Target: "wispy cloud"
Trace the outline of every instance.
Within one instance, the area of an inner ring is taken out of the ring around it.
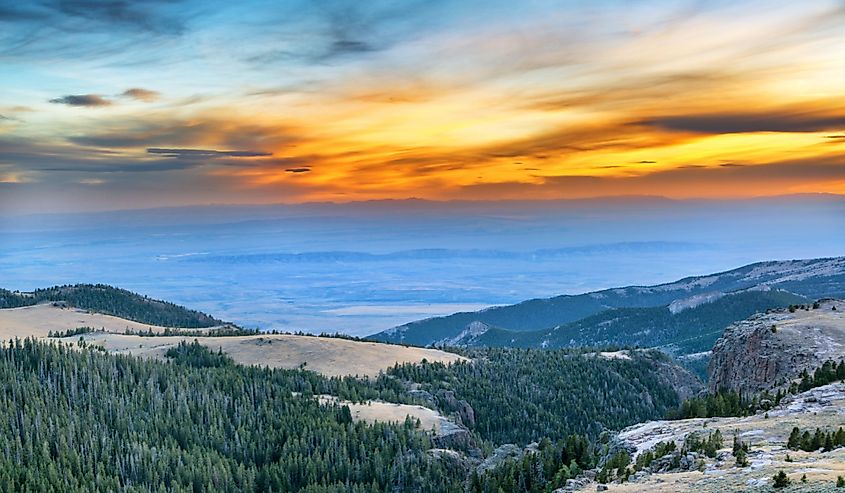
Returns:
[[[823,158],[771,162],[748,165],[729,163],[678,167],[672,169],[626,176],[583,176],[567,175],[543,177],[535,181],[513,181],[475,184],[462,187],[463,195],[479,199],[516,198],[527,196],[538,198],[578,198],[620,195],[660,195],[674,198],[739,197],[748,197],[748,183],[754,183],[756,195],[775,195],[789,193],[805,193],[822,191],[837,192],[837,188],[825,189],[823,183],[833,184],[845,181],[845,155],[834,155]]]
[[[235,157],[261,157],[272,156],[272,153],[262,151],[244,150],[226,150],[226,151],[202,149],[195,149],[157,148],[148,148],[146,153],[176,158],[193,158],[191,159],[204,158]]]
[[[125,91],[121,94],[122,96],[144,102],[151,102],[155,101],[160,98],[161,94],[156,91],[140,88],[130,88]]]

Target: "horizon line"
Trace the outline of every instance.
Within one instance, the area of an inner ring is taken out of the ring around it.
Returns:
[[[172,210],[224,208],[254,208],[334,206],[392,204],[402,203],[411,204],[443,205],[526,204],[566,204],[587,203],[605,201],[609,203],[642,202],[656,201],[672,203],[736,203],[772,200],[816,199],[845,200],[845,194],[826,192],[814,192],[810,193],[802,193],[721,198],[717,197],[696,197],[676,198],[659,195],[605,195],[577,198],[533,199],[503,199],[499,200],[481,199],[448,199],[444,200],[415,197],[338,201],[327,201],[244,203],[239,202],[225,203],[205,203],[128,208],[79,210],[78,211],[28,212],[17,213],[6,211],[0,211],[0,217],[15,217],[19,218],[30,217],[88,215],[119,213],[164,211]]]

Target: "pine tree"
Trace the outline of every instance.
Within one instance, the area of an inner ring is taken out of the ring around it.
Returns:
[[[776,488],[783,488],[788,486],[792,483],[786,474],[781,469],[778,473],[773,476],[774,486]]]

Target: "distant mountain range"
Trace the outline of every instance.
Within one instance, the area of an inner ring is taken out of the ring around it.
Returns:
[[[178,256],[159,256],[156,260],[179,260],[183,262],[202,263],[259,264],[274,263],[326,263],[349,262],[381,262],[419,260],[486,259],[503,260],[529,260],[562,259],[576,255],[619,254],[662,250],[701,249],[703,245],[690,242],[642,241],[640,242],[621,242],[527,251],[515,251],[495,249],[461,249],[435,248],[402,250],[386,253],[371,253],[339,250],[296,253],[266,253],[213,255],[201,252]]]
[[[529,300],[518,304],[491,308],[475,312],[464,312],[412,322],[369,336],[372,340],[419,345],[544,347],[572,347],[614,344],[661,348],[676,355],[688,355],[709,350],[728,325],[757,313],[820,298],[845,296],[845,257],[816,259],[762,262],[715,274],[685,278],[675,282],[651,286],[630,286],[581,294]]]

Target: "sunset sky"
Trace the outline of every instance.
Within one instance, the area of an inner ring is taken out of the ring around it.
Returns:
[[[841,1],[472,1],[265,1],[41,1],[0,3],[0,206],[6,211],[55,211],[218,203],[258,203],[418,198],[437,200],[559,199],[622,195],[658,195],[673,198],[733,198],[802,193],[845,193],[845,4]]]

